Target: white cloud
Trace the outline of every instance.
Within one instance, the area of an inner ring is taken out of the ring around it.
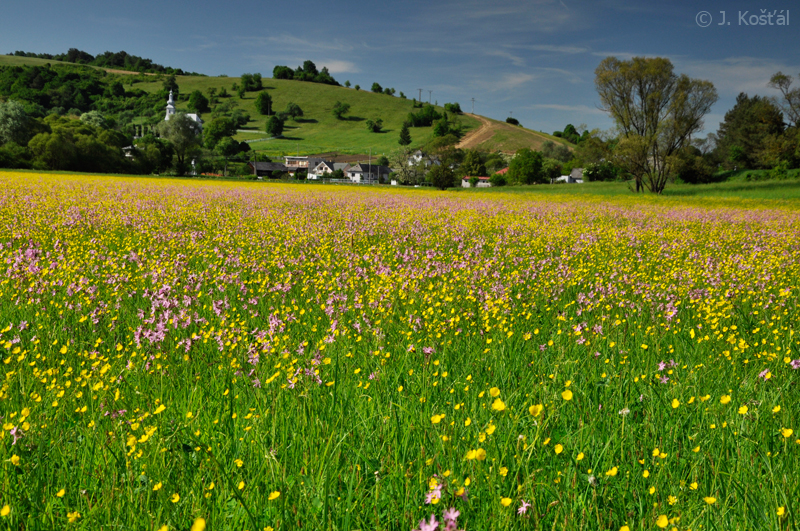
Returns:
[[[339,60],[322,60],[316,63],[318,68],[327,67],[331,74],[346,73],[357,73],[361,71],[355,64],[349,61]]]

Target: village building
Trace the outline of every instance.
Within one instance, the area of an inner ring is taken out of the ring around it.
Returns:
[[[175,104],[172,89],[170,91],[167,104],[166,109],[165,121],[169,121],[172,116],[176,114]],[[201,130],[203,126],[203,121],[199,115],[195,113],[187,113],[186,115],[200,126]]]
[[[491,183],[489,181],[490,177],[480,176],[476,177],[477,181],[475,188],[486,188],[491,187]],[[474,178],[470,176],[466,176],[462,178],[462,184],[461,184],[463,188],[469,188],[472,186],[470,181]]]
[[[335,163],[331,161],[322,161],[313,168],[309,169],[307,178],[314,180],[325,178],[337,170],[342,170],[346,174],[348,168],[350,168],[350,164],[346,163]]]
[[[308,171],[314,168],[325,159],[305,156],[284,156],[285,161],[284,164],[288,170],[286,170],[290,175],[294,176],[297,171]]]
[[[274,172],[282,173],[287,171],[286,165],[273,162],[248,162],[248,166],[252,169],[254,175],[259,178],[268,177],[268,178],[273,176]]]
[[[389,167],[380,165],[359,163],[348,168],[345,174],[350,180],[356,183],[372,183],[388,181],[388,177],[391,172]]]
[[[563,175],[555,179],[555,182],[562,182],[570,184],[574,183],[576,184],[580,184],[584,182],[583,177],[583,168],[573,168],[569,175]]]

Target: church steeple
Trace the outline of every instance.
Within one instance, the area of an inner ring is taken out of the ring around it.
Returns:
[[[166,108],[166,112],[165,121],[169,120],[171,116],[175,114],[175,108],[174,104],[173,93],[171,89],[169,95],[169,96]]]

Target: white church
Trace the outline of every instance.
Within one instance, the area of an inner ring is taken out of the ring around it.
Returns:
[[[169,96],[166,108],[166,112],[165,121],[168,121],[172,115],[176,114],[176,110],[175,108],[173,94],[172,90],[170,90]],[[203,122],[199,115],[194,113],[188,113],[185,115],[198,124],[202,131]]]

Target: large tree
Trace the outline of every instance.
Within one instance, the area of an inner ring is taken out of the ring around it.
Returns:
[[[407,122],[404,122],[401,129],[398,143],[402,146],[408,146],[412,141]]]
[[[268,92],[264,91],[259,93],[257,97],[255,102],[256,108],[259,113],[263,115],[270,115],[272,110],[272,99]]]
[[[691,136],[703,128],[702,118],[717,100],[717,93],[712,83],[675,74],[672,63],[667,58],[654,58],[636,57],[628,61],[622,61],[614,57],[608,57],[602,61],[595,71],[595,83],[604,110],[612,116],[620,132],[620,140],[615,150],[615,162],[636,178],[637,192],[645,187],[655,194],[662,192],[672,171],[679,151],[691,142]]]
[[[172,144],[176,158],[176,169],[179,175],[185,174],[188,169],[186,158],[199,148],[201,141],[201,126],[184,113],[177,113],[170,118],[170,120],[162,122],[159,127],[161,136],[167,140]]]
[[[754,168],[759,166],[759,156],[765,145],[767,138],[782,134],[784,129],[783,116],[780,110],[773,102],[768,99],[757,96],[750,97],[744,93],[740,93],[733,108],[726,113],[724,120],[720,125],[718,133],[716,150],[720,159],[730,167],[747,168]]]
[[[199,90],[195,90],[190,94],[187,106],[188,108],[196,113],[205,113],[210,112],[209,101],[207,97]]]
[[[800,87],[792,88],[793,79],[779,71],[772,76],[768,85],[780,91],[783,97],[781,103],[781,107],[788,121],[789,125],[796,127],[800,125]]]
[[[540,152],[530,150],[529,148],[522,148],[516,152],[515,156],[509,166],[508,176],[511,181],[516,184],[530,184],[543,183],[547,182],[542,170],[544,160]]]
[[[14,142],[18,144],[23,145],[28,141],[28,129],[29,119],[22,104],[16,101],[9,101],[5,103],[0,103],[0,145],[10,142]]]

